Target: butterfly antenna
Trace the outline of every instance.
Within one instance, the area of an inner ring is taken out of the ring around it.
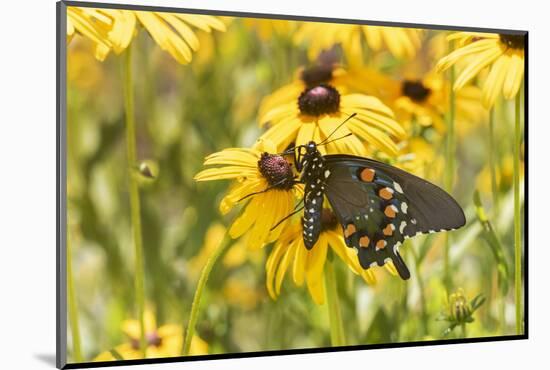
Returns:
[[[353,113],[343,121],[333,132],[329,134],[329,136],[322,141],[323,142],[316,144],[319,145],[325,144],[325,142],[336,132],[349,120],[357,115],[357,113]]]
[[[327,142],[324,142],[320,144],[317,144],[317,146],[323,146],[338,140],[343,139],[345,138],[354,135],[351,132],[347,134],[338,138],[331,140]]]

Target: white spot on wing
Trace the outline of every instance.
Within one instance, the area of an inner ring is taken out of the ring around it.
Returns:
[[[327,169],[324,173],[325,178],[328,178],[330,174],[330,171],[328,170]]]
[[[394,182],[393,185],[396,190],[400,193],[403,194],[403,191],[400,185],[396,182]]]
[[[408,206],[406,202],[402,202],[404,203],[401,203],[401,209],[404,214],[408,214],[407,213]]]
[[[407,223],[404,221],[402,221],[399,228],[400,233],[403,233],[404,231],[405,226],[406,228]]]

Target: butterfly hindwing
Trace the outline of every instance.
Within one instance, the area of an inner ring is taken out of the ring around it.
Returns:
[[[366,269],[375,264],[381,266],[390,259],[403,279],[408,279],[410,274],[397,249],[405,238],[421,233],[453,229],[464,225],[465,219],[461,208],[452,197],[438,187],[420,178],[392,166],[369,159],[347,155],[326,155],[325,160],[331,175],[326,179],[326,195],[343,229],[347,245],[356,248],[361,266]]]

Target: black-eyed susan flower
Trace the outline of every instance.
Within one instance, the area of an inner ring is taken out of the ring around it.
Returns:
[[[288,225],[275,244],[266,263],[266,283],[268,292],[273,300],[279,296],[285,275],[290,268],[292,272],[292,279],[297,286],[302,286],[305,282],[312,298],[318,304],[323,304],[325,300],[324,269],[329,248],[356,274],[361,276],[366,283],[371,284],[377,282],[372,269],[363,270],[359,264],[356,253],[350,248],[346,246],[339,224],[333,212],[329,209],[323,209],[322,216],[322,231],[314,247],[308,250],[304,244],[301,224],[297,222]],[[389,263],[387,267],[393,274],[397,274],[393,265]]]
[[[422,31],[418,29],[408,28],[376,26],[366,25],[354,25],[306,22],[302,25],[295,35],[295,41],[298,43],[307,43],[310,60],[314,60],[321,51],[331,48],[334,45],[340,44],[347,57],[347,62],[351,65],[356,64],[362,60],[363,56],[363,42],[367,45],[369,49],[376,52],[385,49],[389,50],[391,54],[397,58],[410,58],[414,57],[421,44],[421,37]]]
[[[146,310],[144,314],[144,319],[147,347],[146,353],[148,358],[155,358],[172,357],[181,355],[182,344],[183,338],[181,325],[172,324],[168,324],[157,327],[155,316],[151,310]],[[138,320],[131,319],[123,321],[122,330],[127,337],[128,341],[115,347],[113,351],[106,351],[99,354],[93,361],[114,361],[119,356],[126,360],[143,358],[139,348],[140,332],[140,324]],[[208,354],[208,344],[198,336],[194,336],[192,340],[190,354],[195,355]]]
[[[222,200],[219,207],[222,214],[228,213],[237,202],[241,201],[246,204],[241,214],[233,223],[229,229],[229,235],[234,239],[246,235],[246,244],[253,249],[259,247],[278,238],[286,221],[276,228],[271,230],[277,223],[292,212],[294,206],[295,196],[300,197],[304,187],[295,184],[293,171],[290,163],[283,157],[277,154],[276,148],[270,142],[261,142],[253,148],[230,148],[207,156],[204,165],[219,167],[205,169],[195,176],[195,181],[205,181],[229,179],[236,180],[229,192]]]
[[[324,153],[346,153],[365,156],[368,149],[380,149],[394,156],[398,150],[394,140],[404,139],[405,131],[395,120],[392,110],[375,97],[356,93],[347,93],[346,81],[349,77],[342,69],[320,68],[303,70],[298,80],[276,91],[272,95],[265,98],[260,111],[260,125],[270,127],[262,136],[262,140],[272,141],[280,152],[291,144],[302,145],[312,140],[320,142],[333,133],[335,138],[351,134],[340,140],[334,141],[318,148]],[[340,124],[354,113],[357,114],[339,128]],[[365,142],[373,147],[367,148]]]
[[[97,44],[96,55],[98,59],[103,60],[112,49],[118,54],[129,45],[139,25],[145,28],[161,49],[165,50],[181,64],[188,64],[192,59],[192,53],[199,49],[199,41],[195,33],[197,29],[207,32],[214,30],[225,31],[225,25],[219,18],[208,15],[143,11],[100,9],[73,7],[68,7],[68,25],[67,34],[70,38],[77,31],[93,41]]]
[[[464,62],[464,67],[460,66],[454,88],[459,90],[486,68],[489,68],[489,72],[483,83],[483,102],[486,107],[492,107],[500,93],[507,99],[513,99],[519,91],[524,75],[524,55],[525,39],[524,35],[496,34],[473,32],[457,32],[448,36],[448,40],[453,40],[457,42],[458,48],[453,51],[438,62],[437,67],[441,72],[458,63]]]
[[[448,97],[451,87],[441,74],[431,71],[424,74],[405,74],[405,78],[397,79],[379,74],[377,80],[378,84],[376,88],[383,101],[391,107],[395,113],[398,120],[410,130],[413,123],[424,127],[432,126],[440,133],[445,132],[445,125],[444,118],[449,109],[449,101]],[[468,85],[457,90],[455,97],[455,119],[457,127],[461,129],[471,127],[473,123],[479,123],[485,120],[487,113],[481,102],[481,90],[475,86]],[[373,72],[371,72],[363,76],[364,81],[368,81]]]

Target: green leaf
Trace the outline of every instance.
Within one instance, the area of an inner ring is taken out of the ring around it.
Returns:
[[[489,219],[481,202],[479,192],[475,190],[473,200],[476,208],[476,212],[478,219],[482,226],[482,234],[483,238],[491,249],[497,265],[498,279],[499,286],[503,294],[506,294],[509,288],[510,271],[508,265],[501,242]]]
[[[384,309],[380,307],[376,313],[367,331],[366,338],[366,343],[382,343],[391,342],[392,324],[389,317],[386,313]]]

